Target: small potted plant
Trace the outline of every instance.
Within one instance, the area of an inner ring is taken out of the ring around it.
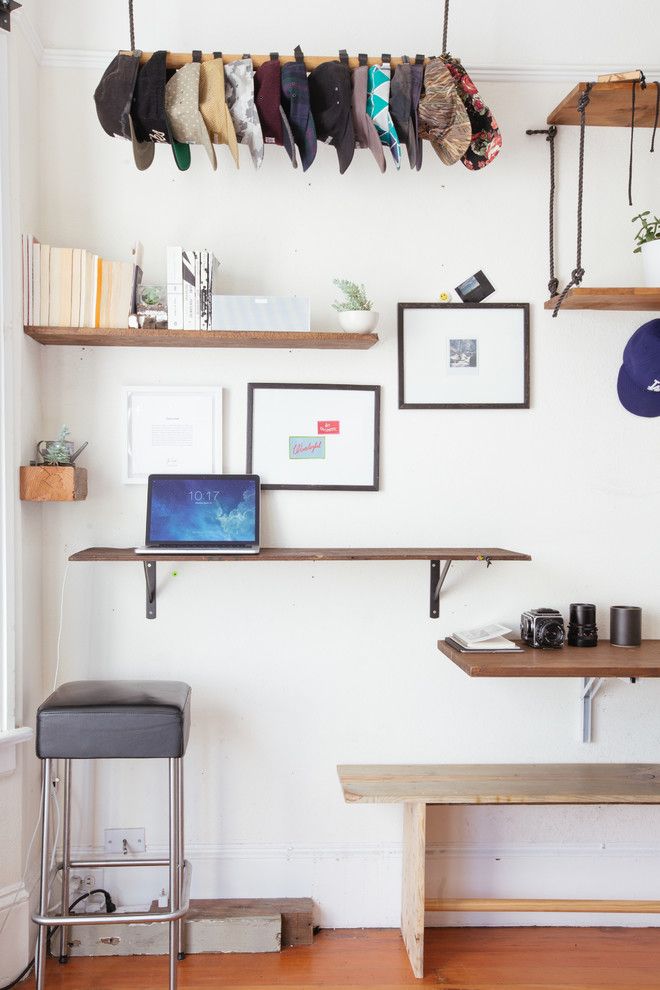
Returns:
[[[660,219],[654,215],[650,220],[650,211],[644,211],[633,218],[631,222],[638,222],[642,225],[635,235],[636,246],[633,253],[641,253],[643,266],[644,282],[647,287],[660,287]]]
[[[364,334],[372,332],[377,326],[379,314],[373,310],[373,303],[367,299],[364,285],[360,285],[345,279],[335,278],[332,283],[342,292],[344,299],[333,302],[333,308],[338,312],[340,326],[344,331]]]

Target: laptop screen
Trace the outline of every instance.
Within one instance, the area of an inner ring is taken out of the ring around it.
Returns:
[[[150,545],[172,545],[243,546],[257,545],[259,541],[259,477],[254,475],[150,475],[149,480],[146,542]]]

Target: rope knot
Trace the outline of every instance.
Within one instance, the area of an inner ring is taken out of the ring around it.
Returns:
[[[585,271],[582,267],[576,267],[571,274],[571,279],[574,285],[579,285],[584,277]]]
[[[554,277],[549,280],[548,285],[548,290],[551,297],[555,297],[558,293],[558,289],[559,283],[558,278]]]

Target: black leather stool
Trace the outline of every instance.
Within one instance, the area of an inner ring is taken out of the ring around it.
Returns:
[[[36,989],[44,989],[48,926],[61,926],[60,962],[67,961],[65,930],[73,925],[133,923],[161,921],[169,923],[169,989],[176,990],[177,958],[183,959],[183,918],[187,911],[191,870],[184,856],[183,804],[183,761],[190,730],[190,686],[182,682],[170,681],[109,680],[105,681],[77,681],[64,684],[46,699],[37,711],[36,754],[43,761],[41,873],[39,908],[33,919],[39,927],[36,963]],[[71,767],[74,759],[167,759],[169,764],[169,854],[167,859],[139,859],[71,860],[70,843]],[[167,867],[169,871],[169,905],[167,912],[123,914],[69,914],[69,871],[125,866]],[[50,881],[50,785],[54,760],[64,761],[63,812],[62,898],[60,915],[48,913]]]

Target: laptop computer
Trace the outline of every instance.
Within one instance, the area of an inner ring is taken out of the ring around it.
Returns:
[[[145,546],[136,548],[135,553],[180,553],[255,554],[259,552],[260,507],[260,480],[257,475],[157,474],[148,477],[146,537]]]

